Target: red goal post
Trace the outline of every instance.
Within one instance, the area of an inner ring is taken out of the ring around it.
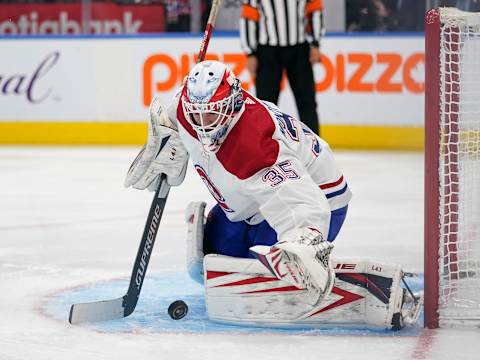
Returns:
[[[426,83],[425,104],[425,206],[424,261],[425,283],[425,326],[431,328],[446,326],[480,326],[480,13],[470,13],[451,8],[431,9],[425,16]]]

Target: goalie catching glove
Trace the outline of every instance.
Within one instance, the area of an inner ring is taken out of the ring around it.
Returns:
[[[311,295],[312,301],[312,305],[318,303],[331,292],[334,282],[335,274],[329,260],[330,253],[333,248],[333,244],[323,240],[323,236],[318,230],[310,228],[294,229],[284,234],[278,243],[270,247],[261,245],[250,248],[252,254],[261,261],[274,276],[278,278],[286,281],[299,288],[308,290]]]
[[[148,142],[144,146],[131,165],[129,169],[124,183],[125,187],[131,186],[136,189],[143,190],[148,187],[149,190],[154,191],[158,185],[159,177],[160,174],[166,174],[167,182],[170,186],[176,186],[181,184],[185,176],[188,159],[188,153],[180,139],[177,127],[170,119],[165,109],[158,98],[154,98],[151,103],[149,111],[150,120],[148,124]]]

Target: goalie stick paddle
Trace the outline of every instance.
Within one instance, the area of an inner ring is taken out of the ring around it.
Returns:
[[[170,188],[166,181],[166,176],[162,174],[160,179],[160,183],[152,202],[136,258],[133,268],[127,293],[122,297],[110,300],[86,303],[73,304],[70,309],[69,320],[70,324],[118,319],[129,315],[135,310],[143,283],[162,215],[165,207]]]
[[[87,322],[105,321],[123,318],[128,316],[134,311],[138,301],[150,258],[160,222],[167,200],[170,188],[166,180],[166,176],[162,174],[160,178],[159,184],[152,202],[140,245],[133,268],[128,290],[124,296],[115,299],[86,303],[80,303],[72,305],[70,309],[69,320],[70,324],[77,324]],[[210,12],[199,53],[197,60],[198,63],[204,60],[217,15],[221,4],[221,0],[213,0]]]

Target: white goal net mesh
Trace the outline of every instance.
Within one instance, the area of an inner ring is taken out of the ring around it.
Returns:
[[[439,296],[439,316],[440,326],[459,324],[480,326],[480,13],[468,13],[449,8],[440,11],[441,32],[440,41],[440,70],[441,92],[439,176],[440,180],[440,197]]]

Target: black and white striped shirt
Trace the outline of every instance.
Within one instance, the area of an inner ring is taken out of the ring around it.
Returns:
[[[240,35],[242,48],[247,55],[255,53],[257,45],[286,46],[300,44],[307,42],[314,46],[318,46],[321,39],[325,32],[323,17],[324,11],[323,0],[243,0],[242,14],[240,21]]]

